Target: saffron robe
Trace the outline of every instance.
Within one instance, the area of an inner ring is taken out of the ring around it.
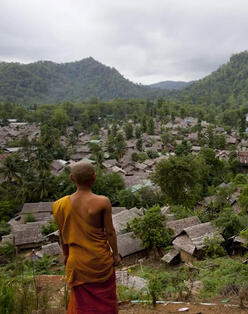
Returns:
[[[71,288],[70,300],[68,308],[67,314],[118,314],[118,308],[116,294],[116,287],[115,274],[113,273],[109,279],[103,283],[92,283],[80,285],[75,286]]]
[[[98,228],[90,225],[72,208],[69,194],[53,203],[53,214],[60,231],[60,235],[65,245],[68,245],[69,249],[69,256],[66,265],[66,278],[70,288],[79,285],[87,283],[104,283],[110,278],[113,273],[113,264],[114,262],[112,253],[103,228]]]

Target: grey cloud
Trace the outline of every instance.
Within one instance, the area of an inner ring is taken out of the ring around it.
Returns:
[[[103,63],[114,67],[128,78],[136,82],[149,83],[161,80],[174,79],[191,80],[205,76],[227,61],[232,54],[248,48],[247,36],[248,26],[248,4],[246,0],[221,0],[217,1],[209,0],[135,0],[118,1],[110,0],[91,0],[91,2],[84,0],[1,0],[0,7],[0,60],[29,62],[41,59],[52,60],[58,62],[65,62],[77,60],[91,56]]]

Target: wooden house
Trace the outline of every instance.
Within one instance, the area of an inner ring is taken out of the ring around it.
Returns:
[[[181,232],[173,241],[173,245],[176,249],[180,251],[180,257],[182,261],[187,262],[192,260],[195,258],[200,258],[204,255],[202,250],[205,246],[204,241],[208,238],[212,238],[216,234],[223,242],[224,239],[218,232],[217,228],[212,225],[210,221],[206,223],[202,223],[185,228]]]

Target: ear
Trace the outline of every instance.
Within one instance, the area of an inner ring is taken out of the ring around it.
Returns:
[[[73,177],[71,173],[69,176],[69,177],[72,182],[76,183],[75,179]]]
[[[96,180],[96,174],[95,171],[92,177],[93,177],[93,184]]]

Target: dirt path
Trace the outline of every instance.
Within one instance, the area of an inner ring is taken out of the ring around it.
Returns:
[[[143,313],[147,314],[164,313],[168,314],[177,313],[202,314],[248,314],[248,309],[243,310],[239,308],[235,307],[230,307],[226,305],[209,306],[197,304],[189,304],[169,304],[157,305],[156,310],[152,309],[149,305],[144,306],[142,305],[130,305],[120,306],[119,310],[119,314],[143,314]],[[190,310],[183,312],[179,312],[180,307],[181,309],[186,307]]]

